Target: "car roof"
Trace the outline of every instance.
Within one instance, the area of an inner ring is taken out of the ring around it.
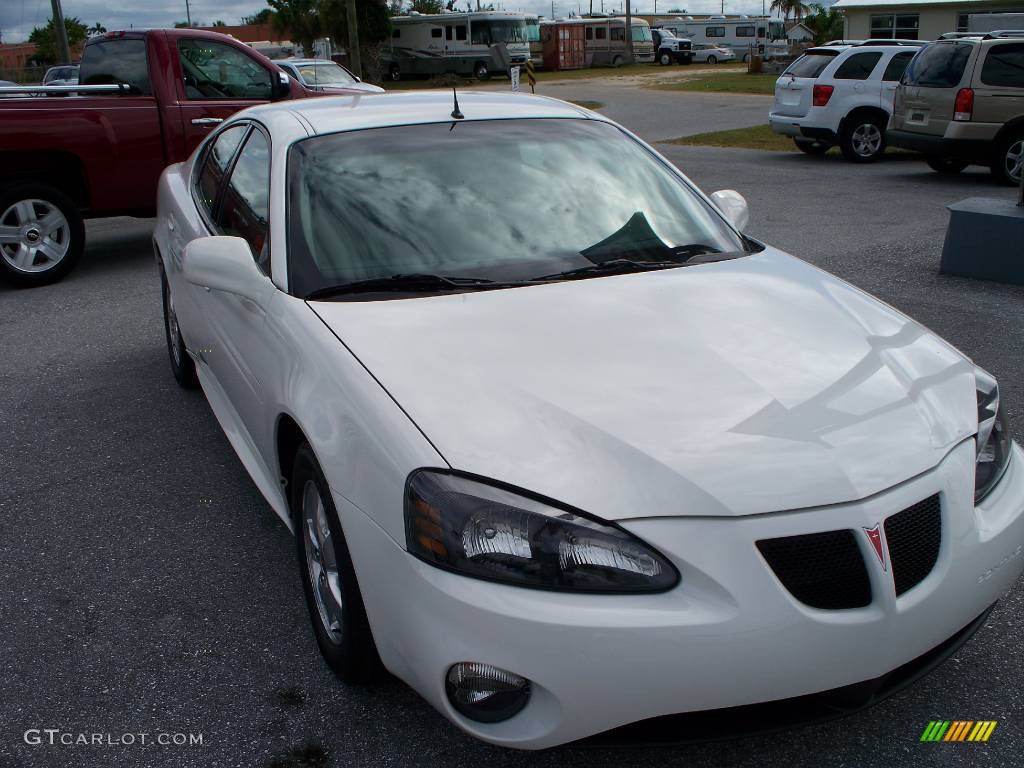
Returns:
[[[402,125],[453,122],[451,114],[454,106],[453,95],[450,91],[375,93],[283,101],[257,106],[244,111],[245,116],[272,121],[283,113],[291,113],[317,134]],[[465,121],[535,118],[576,118],[610,122],[600,116],[576,106],[550,97],[498,92],[468,92],[458,93],[459,106]]]

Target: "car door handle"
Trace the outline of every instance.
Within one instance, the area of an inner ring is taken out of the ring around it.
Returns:
[[[195,118],[191,120],[191,124],[199,126],[209,126],[218,124],[223,122],[223,118],[207,117]]]

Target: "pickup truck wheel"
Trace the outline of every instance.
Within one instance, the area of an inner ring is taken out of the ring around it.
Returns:
[[[25,287],[44,285],[61,279],[72,269],[83,251],[85,238],[84,223],[76,205],[62,192],[44,185],[26,184],[11,187],[0,192],[0,276],[13,284]]]
[[[840,133],[840,148],[845,159],[851,162],[860,163],[874,162],[885,150],[884,125],[880,119],[872,116],[859,117],[849,118]]]
[[[347,683],[366,683],[380,676],[381,665],[342,528],[327,482],[310,446],[304,442],[296,453],[290,483],[291,496],[290,505],[294,517],[297,551],[303,587],[317,643],[327,664],[341,680]]]
[[[925,159],[928,166],[933,170],[939,173],[952,175],[959,173],[967,167],[968,162],[948,157],[936,156],[927,156]]]
[[[391,80],[397,82],[401,80],[401,72],[400,68],[398,64],[392,64],[390,68],[388,73]]]
[[[1024,134],[1017,134],[1004,139],[997,145],[994,158],[991,167],[991,172],[994,178],[1001,183],[1011,185],[1019,185],[1024,168]]]
[[[476,79],[481,81],[485,81],[489,79],[490,75],[487,65],[483,62],[478,62],[474,64],[473,70],[473,74]]]
[[[173,375],[180,386],[185,389],[194,389],[198,387],[198,379],[194,362],[188,353],[179,328],[168,281],[161,267],[161,275],[165,336]]]
[[[667,66],[671,65],[673,60],[671,54],[666,51],[659,54],[659,63],[663,66]]]

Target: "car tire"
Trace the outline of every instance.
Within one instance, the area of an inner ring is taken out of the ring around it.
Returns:
[[[670,53],[666,52],[659,53],[659,61],[660,65],[664,66],[668,66],[673,63],[673,59]]]
[[[613,68],[617,68],[621,67],[623,63],[623,59],[620,55],[616,55],[612,60],[611,65]]]
[[[927,164],[932,170],[942,174],[952,175],[960,173],[968,166],[968,162],[949,157],[939,156],[927,156],[925,160]]]
[[[488,80],[490,77],[490,73],[485,62],[476,62],[473,67],[473,75],[477,80],[484,81]]]
[[[400,68],[398,64],[392,64],[389,69],[388,72],[389,79],[394,82],[397,82],[401,80],[401,72]]]
[[[60,280],[72,270],[84,251],[85,235],[84,222],[76,204],[64,193],[48,185],[26,183],[12,185],[0,191],[0,278],[16,286],[31,287],[49,284]]]
[[[1002,184],[1015,186],[1020,184],[1020,175],[1024,170],[1024,133],[1018,133],[1006,137],[997,144],[993,160],[990,169],[995,180]]]
[[[347,683],[367,683],[379,678],[382,667],[366,614],[360,591],[340,522],[326,479],[308,443],[303,443],[297,451],[292,469],[290,503],[295,524],[296,546],[303,588],[317,644],[326,662],[338,678]]]
[[[189,390],[197,388],[199,384],[194,361],[188,353],[178,325],[169,283],[161,265],[161,281],[163,312],[165,335],[172,373],[179,386]]]
[[[794,139],[795,146],[801,151],[808,155],[815,156],[825,155],[832,146],[828,143],[816,140]]]
[[[716,56],[712,55],[710,55],[706,58],[705,62],[710,65],[717,64],[718,61]]]
[[[841,131],[839,145],[845,160],[856,163],[869,163],[874,161],[885,152],[885,140],[884,136],[885,126],[879,118],[874,116],[847,118]]]

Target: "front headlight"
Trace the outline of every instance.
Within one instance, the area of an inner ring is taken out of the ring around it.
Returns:
[[[408,552],[433,565],[469,576],[528,587],[567,591],[602,592],[655,592],[670,589],[680,581],[677,571],[666,558],[633,535],[616,526],[491,483],[437,470],[415,470],[407,481],[405,507]]]
[[[975,498],[976,503],[986,496],[999,481],[1009,462],[1011,447],[1010,428],[1000,401],[998,383],[991,375],[982,369],[975,367],[977,398],[978,420]]]

